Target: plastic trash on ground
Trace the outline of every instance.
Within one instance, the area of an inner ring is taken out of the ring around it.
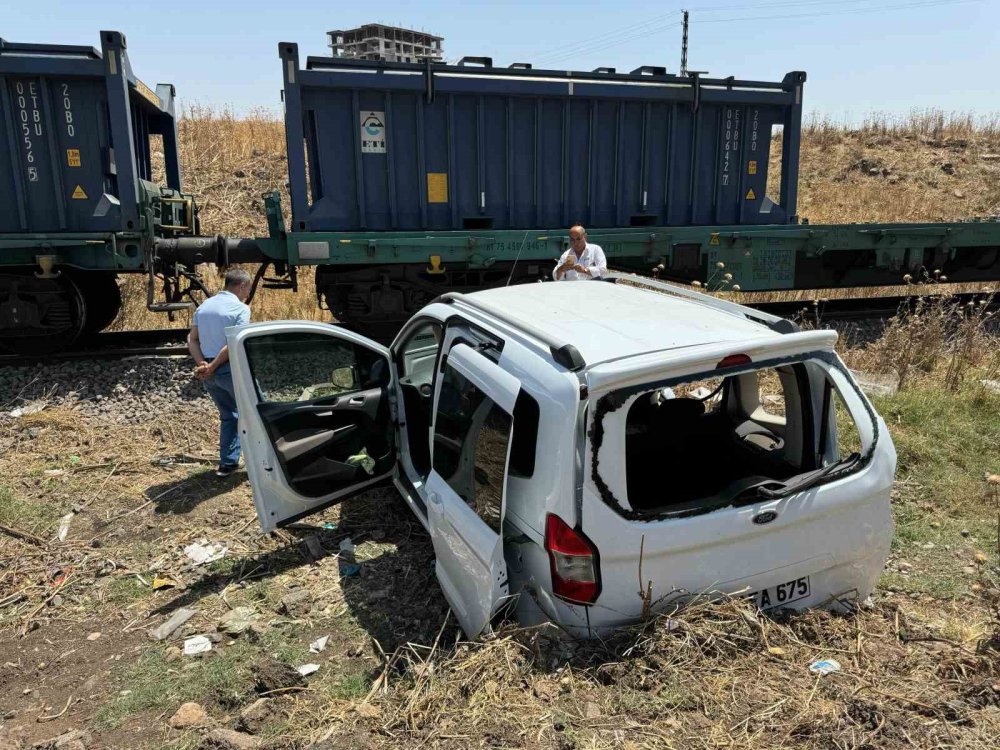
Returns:
[[[841,670],[841,666],[839,662],[834,659],[824,659],[813,662],[809,667],[809,671],[815,674],[822,676],[837,672]]]
[[[204,635],[198,635],[185,639],[184,643],[183,652],[185,656],[191,656],[207,652],[212,649],[212,643],[210,639]]]
[[[75,514],[70,512],[60,518],[57,536],[59,541],[65,541],[69,531],[70,526]]]
[[[220,543],[213,543],[209,544],[206,540],[200,540],[199,542],[193,543],[184,547],[184,551],[188,558],[192,560],[196,565],[204,564],[221,559],[228,553],[228,547]]]
[[[340,555],[340,560],[351,563],[355,562],[355,554],[356,548],[351,538],[347,537],[341,541],[339,545]]]
[[[310,644],[309,648],[311,653],[319,653],[325,650],[329,638],[328,634],[318,639]]]
[[[307,676],[314,673],[319,670],[320,666],[319,664],[311,663],[307,663],[296,668],[296,670],[299,674],[303,676]]]

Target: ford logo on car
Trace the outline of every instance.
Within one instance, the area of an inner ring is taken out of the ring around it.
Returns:
[[[777,518],[778,514],[777,512],[769,510],[760,513],[754,516],[752,520],[754,524],[763,525],[771,522]]]

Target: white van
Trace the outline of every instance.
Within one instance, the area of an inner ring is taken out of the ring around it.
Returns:
[[[581,636],[594,636],[698,596],[750,596],[761,609],[847,606],[872,592],[887,557],[893,530],[889,498],[897,458],[887,428],[835,352],[833,331],[799,331],[788,321],[678,286],[613,273],[609,282],[575,282],[523,285],[439,298],[412,317],[389,348],[331,324],[301,321],[260,323],[230,330],[228,339],[246,463],[261,526],[265,533],[391,479],[431,536],[439,582],[465,633],[474,638],[508,605],[525,624],[548,618]]]

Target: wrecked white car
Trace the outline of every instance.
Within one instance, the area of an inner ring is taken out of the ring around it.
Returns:
[[[799,331],[790,322],[681,287],[612,273],[611,281],[523,285],[439,298],[410,320],[389,348],[331,324],[301,321],[257,323],[229,331],[229,344],[248,474],[263,531],[292,522],[391,478],[432,538],[439,582],[466,635],[480,634],[501,610],[513,606],[522,622],[553,621],[579,635],[593,636],[699,596],[746,595],[762,609],[843,606],[872,592],[886,559],[893,530],[889,498],[897,457],[885,426],[834,351],[834,331]]]

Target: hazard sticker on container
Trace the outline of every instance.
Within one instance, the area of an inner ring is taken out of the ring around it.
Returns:
[[[427,175],[427,197],[428,203],[448,203],[448,173],[429,173]]]
[[[72,198],[79,200],[84,200],[88,198],[88,197],[82,186],[78,184],[75,188],[72,194]]]
[[[386,154],[385,115],[384,111],[369,111],[363,110],[360,114],[360,135],[361,153]]]
[[[747,173],[750,175],[757,175],[757,160],[749,160],[748,162]]]
[[[709,245],[716,245],[714,246],[720,245],[719,234],[717,233],[711,233]]]
[[[754,191],[751,187],[747,192],[745,196],[746,200],[756,200],[756,196]]]
[[[81,167],[80,149],[71,149],[66,150],[67,161],[68,167]]]

